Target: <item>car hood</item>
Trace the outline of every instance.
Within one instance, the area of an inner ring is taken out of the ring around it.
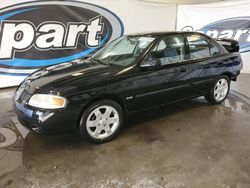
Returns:
[[[79,61],[68,62],[51,66],[46,67],[39,70],[28,76],[24,81],[21,86],[25,88],[30,94],[37,93],[51,93],[56,92],[60,95],[66,95],[69,93],[80,91],[87,88],[91,87],[91,85],[95,84],[95,88],[99,84],[103,84],[103,82],[117,76],[122,69],[120,66],[112,65],[107,65],[91,61],[83,61],[77,60]]]

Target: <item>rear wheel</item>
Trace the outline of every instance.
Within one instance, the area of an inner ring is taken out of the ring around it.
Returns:
[[[214,84],[212,88],[209,93],[205,95],[205,98],[209,103],[214,104],[220,104],[227,98],[230,88],[230,81],[228,77],[229,76],[224,75],[222,76],[220,76]]]
[[[109,100],[103,100],[94,103],[89,106],[85,111],[81,119],[79,129],[80,127],[80,133],[83,138],[86,138],[93,142],[98,143],[103,143],[109,141],[113,139],[120,129],[122,125],[124,120],[122,107],[117,103],[113,101]]]

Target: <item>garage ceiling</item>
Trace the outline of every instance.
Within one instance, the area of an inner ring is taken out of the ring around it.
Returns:
[[[228,0],[144,0],[142,1],[153,2],[163,3],[172,4],[197,4],[206,3],[217,2],[226,1],[230,1]]]

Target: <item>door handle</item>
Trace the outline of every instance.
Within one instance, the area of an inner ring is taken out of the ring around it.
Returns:
[[[183,68],[179,71],[182,72],[188,72],[190,70],[187,68]]]

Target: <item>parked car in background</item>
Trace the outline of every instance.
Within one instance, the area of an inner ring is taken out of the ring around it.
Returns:
[[[236,41],[223,39],[214,40],[203,34],[194,32],[164,32],[162,33],[149,33],[129,35],[119,38],[108,44],[91,57],[87,59],[81,59],[43,68],[28,76],[17,89],[13,99],[14,108],[20,122],[26,127],[40,133],[48,133],[73,129],[78,129],[82,137],[98,143],[107,142],[114,138],[123,125],[125,119],[132,113],[142,110],[159,106],[178,101],[203,96],[210,104],[221,104],[226,98],[230,88],[230,81],[235,81],[242,68],[242,61],[239,52],[239,46]]]

